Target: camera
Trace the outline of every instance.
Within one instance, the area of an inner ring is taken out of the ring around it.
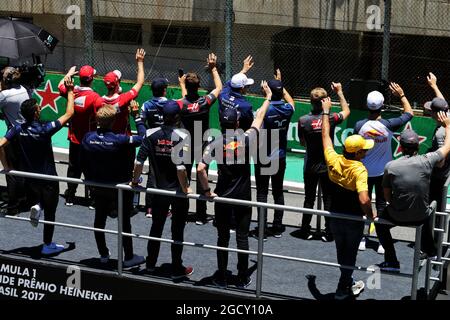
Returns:
[[[19,71],[21,74],[19,81],[20,84],[27,88],[32,89],[39,87],[42,82],[44,81],[45,75],[45,70],[43,65],[41,64],[35,64],[30,66],[28,65],[24,65],[17,67],[16,67]]]

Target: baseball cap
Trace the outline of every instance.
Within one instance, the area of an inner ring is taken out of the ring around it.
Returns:
[[[400,136],[400,144],[403,146],[419,145],[419,138],[416,132],[410,129],[407,129],[403,131]]]
[[[230,83],[232,88],[242,88],[246,86],[254,84],[254,80],[250,78],[248,78],[245,74],[241,73],[238,73],[233,76]]]
[[[237,110],[234,108],[227,108],[221,112],[220,115],[220,123],[224,123],[235,124],[238,120],[239,117],[238,114]]]
[[[274,79],[268,81],[268,85],[272,92],[272,94],[279,96],[282,95],[283,91],[283,85],[282,81]]]
[[[113,72],[110,72],[105,75],[103,80],[107,88],[114,88],[117,86],[118,86],[120,79],[115,71],[111,71]]]
[[[79,71],[79,77],[82,78],[88,78],[92,79],[96,73],[96,71],[92,66],[86,65],[82,67],[81,67]]]
[[[368,150],[374,147],[374,140],[370,139],[365,139],[360,135],[357,134],[347,137],[344,143],[345,150],[349,153],[354,153],[360,150]]]
[[[164,106],[162,110],[162,111],[164,115],[175,115],[180,113],[180,107],[177,101],[175,100],[168,100]]]
[[[436,97],[431,101],[429,101],[424,104],[424,108],[429,111],[439,112],[440,111],[447,111],[448,109],[448,103],[444,99]]]
[[[164,78],[156,78],[152,81],[151,86],[152,91],[153,91],[165,88],[167,87],[169,83],[168,79]]]
[[[371,91],[367,96],[367,106],[369,110],[377,110],[381,108],[382,108],[384,101],[384,97],[382,93],[378,91]]]

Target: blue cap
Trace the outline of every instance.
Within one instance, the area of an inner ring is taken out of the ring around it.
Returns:
[[[173,100],[168,100],[164,106],[162,111],[164,115],[175,115],[180,113],[180,107],[177,101]]]
[[[168,79],[164,78],[156,78],[152,81],[151,86],[152,91],[160,89],[167,88],[167,87],[169,83]]]
[[[280,96],[282,96],[283,90],[283,85],[282,81],[274,79],[270,79],[267,83],[272,92],[273,96],[274,94]]]
[[[220,123],[226,123],[233,124],[237,123],[237,122],[239,118],[237,109],[233,108],[227,108],[221,112],[220,117]]]

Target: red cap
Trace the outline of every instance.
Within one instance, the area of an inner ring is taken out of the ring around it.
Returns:
[[[90,78],[92,79],[96,73],[96,70],[92,67],[88,65],[86,65],[80,68],[79,73],[80,78]]]
[[[115,72],[110,72],[105,75],[103,80],[107,88],[114,88],[119,85],[119,78]]]

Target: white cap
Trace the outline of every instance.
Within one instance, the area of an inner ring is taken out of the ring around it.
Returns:
[[[373,91],[369,93],[367,97],[367,106],[369,110],[376,110],[380,109],[383,105],[384,101],[384,97],[383,94],[378,91]]]
[[[114,70],[113,73],[115,73],[119,80],[121,80],[122,74],[119,70]]]
[[[246,75],[242,73],[238,73],[233,76],[231,80],[231,87],[236,88],[242,88],[246,86],[254,84],[254,80],[250,78],[246,78],[248,77]]]

